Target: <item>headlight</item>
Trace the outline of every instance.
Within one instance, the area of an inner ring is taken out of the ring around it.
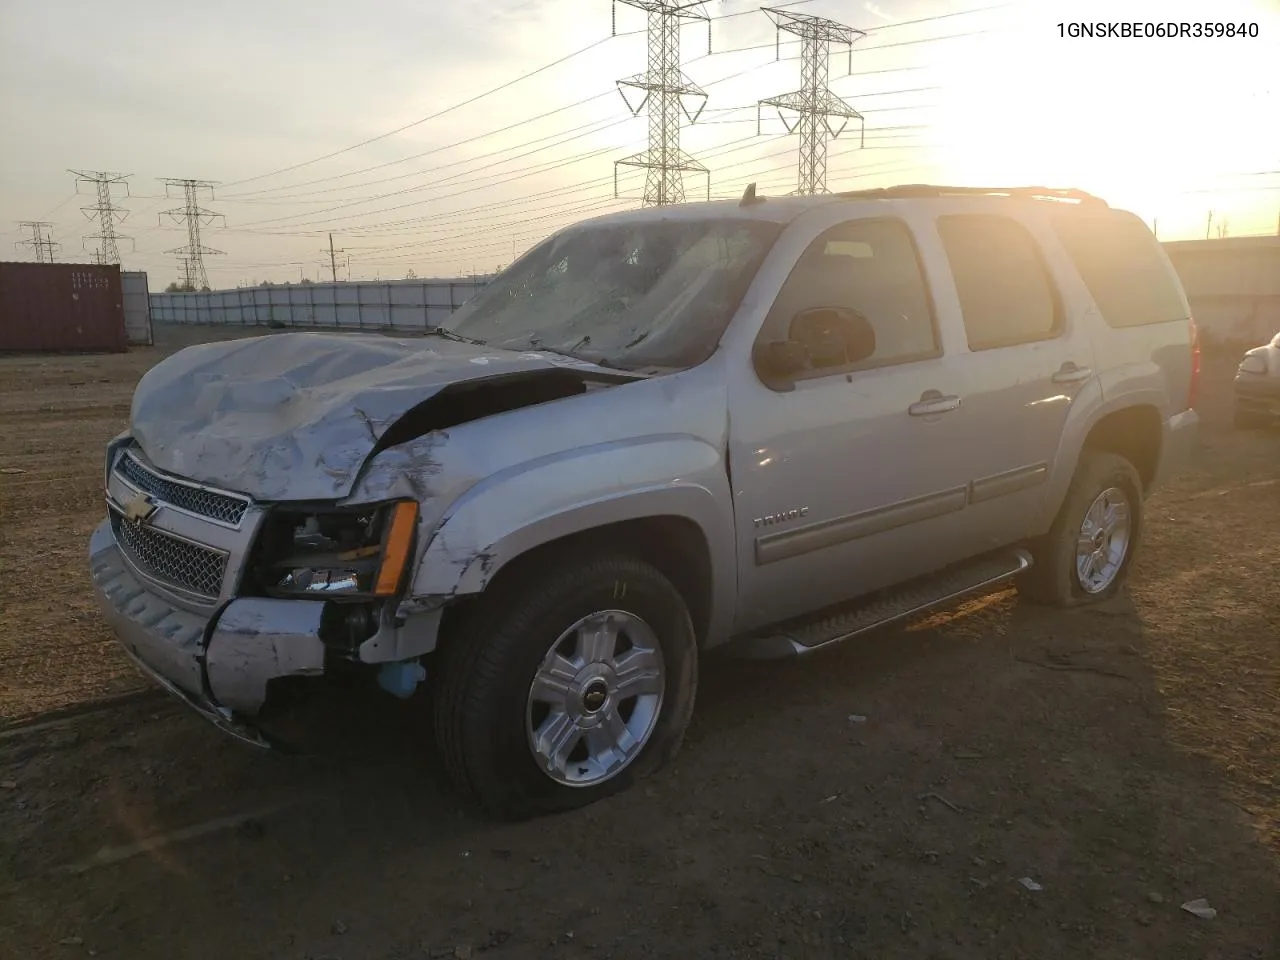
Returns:
[[[268,518],[257,551],[259,562],[255,565],[260,587],[268,594],[314,597],[320,599],[336,597],[381,597],[393,595],[399,588],[409,559],[417,517],[417,504],[409,500],[342,510],[301,510],[285,507],[275,509]]]
[[[1245,357],[1239,366],[1239,371],[1242,373],[1266,375],[1267,371],[1267,365],[1265,360],[1262,356],[1254,355]]]

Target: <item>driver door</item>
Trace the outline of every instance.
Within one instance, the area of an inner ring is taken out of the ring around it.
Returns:
[[[742,632],[803,614],[947,565],[965,554],[957,520],[967,502],[966,458],[954,456],[949,413],[963,386],[955,365],[946,363],[931,296],[911,229],[903,219],[883,218],[846,220],[822,232],[799,258],[769,312],[757,339],[757,355],[767,353],[767,343],[799,338],[800,352],[817,359],[782,386],[752,376],[731,378],[730,446],[739,560],[739,606],[735,631]],[[830,330],[821,346],[803,343],[811,324],[794,325],[795,317],[814,311],[859,313],[875,333],[870,354],[852,360],[830,349]]]

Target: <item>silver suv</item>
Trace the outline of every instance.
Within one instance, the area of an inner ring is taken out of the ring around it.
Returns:
[[[442,758],[454,782],[496,816],[519,817],[586,804],[657,770],[677,749],[693,708],[700,654],[725,643],[762,658],[806,654],[967,593],[1014,581],[1029,599],[1063,606],[1107,598],[1123,583],[1143,528],[1143,499],[1187,455],[1199,421],[1193,407],[1199,355],[1187,302],[1165,254],[1140,219],[1079,191],[911,186],[857,193],[664,207],[601,217],[560,232],[527,253],[426,339],[291,332],[187,348],[149,370],[136,389],[129,430],[109,444],[104,472],[109,516],[91,536],[90,561],[99,602],[125,649],[154,679],[229,733],[265,745],[264,717],[325,675],[355,673],[404,698],[425,685]]]

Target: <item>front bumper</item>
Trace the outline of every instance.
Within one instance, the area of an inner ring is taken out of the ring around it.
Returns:
[[[263,747],[270,742],[251,722],[266,701],[268,684],[277,677],[312,676],[324,673],[325,647],[318,635],[324,604],[306,600],[236,598],[207,616],[182,608],[151,589],[135,573],[118,548],[109,521],[102,522],[92,534],[89,549],[90,567],[97,604],[128,655],[157,683],[230,734]]]

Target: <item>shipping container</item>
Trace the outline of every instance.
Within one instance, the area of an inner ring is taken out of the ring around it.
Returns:
[[[153,340],[150,307],[150,298],[147,273],[140,271],[122,271],[121,275],[127,340],[129,345],[153,345]]]
[[[56,263],[0,262],[0,351],[77,352],[123,352],[128,350],[120,270],[114,265]]]

